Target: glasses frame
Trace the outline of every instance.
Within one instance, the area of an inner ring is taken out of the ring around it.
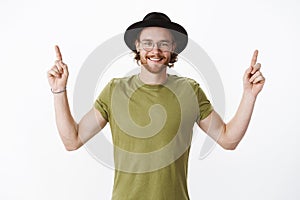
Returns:
[[[159,41],[155,43],[153,40],[141,40],[143,41],[139,41],[139,45],[146,51],[149,52],[153,50],[155,46],[156,45],[158,49],[164,52],[167,51],[172,52],[172,48],[174,43],[174,41],[164,40]],[[169,43],[170,45],[169,49],[162,49],[161,44],[163,44],[164,43]],[[151,42],[152,44],[152,45],[151,49],[144,46],[145,41],[146,42]]]

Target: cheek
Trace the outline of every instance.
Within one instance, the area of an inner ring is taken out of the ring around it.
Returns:
[[[171,60],[171,53],[170,52],[166,52],[165,54],[164,52],[164,56],[169,60]]]
[[[140,53],[140,58],[144,60],[146,59],[146,54],[144,53]]]

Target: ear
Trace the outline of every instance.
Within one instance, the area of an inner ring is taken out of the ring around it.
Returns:
[[[138,40],[135,40],[136,51],[139,52],[139,44]]]
[[[173,42],[172,48],[172,52],[174,52],[177,46],[176,42]]]

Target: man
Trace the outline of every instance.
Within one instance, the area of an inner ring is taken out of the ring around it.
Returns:
[[[182,26],[171,21],[168,16],[162,13],[153,12],[146,15],[143,20],[128,27],[123,37],[128,47],[135,53],[135,57],[141,68],[140,73],[129,77],[112,79],[102,91],[91,110],[77,124],[71,115],[66,92],[68,73],[67,65],[63,63],[61,54],[58,46],[55,47],[57,59],[54,66],[48,72],[48,79],[53,93],[57,127],[62,140],[67,150],[76,150],[96,134],[109,122],[111,130],[114,147],[115,175],[112,199],[116,200],[143,199],[153,199],[157,200],[168,199],[172,200],[177,199],[184,200],[189,199],[187,187],[187,165],[193,124],[197,123],[199,127],[225,149],[233,150],[239,144],[247,129],[258,93],[262,90],[265,79],[260,71],[261,65],[257,62],[258,50],[254,52],[249,68],[245,72],[243,80],[244,89],[241,102],[235,115],[228,123],[224,123],[220,116],[216,113],[197,82],[191,79],[168,74],[167,68],[172,67],[177,60],[177,56],[187,45],[187,32]]]

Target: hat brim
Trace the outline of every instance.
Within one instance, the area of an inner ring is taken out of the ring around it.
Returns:
[[[125,30],[124,39],[126,44],[132,51],[136,50],[135,42],[139,33],[140,33],[143,28],[148,27],[160,27],[165,28],[170,30],[174,38],[176,45],[175,53],[179,53],[183,51],[187,45],[188,40],[188,36],[186,30],[180,25],[176,23],[172,22],[162,22],[161,20],[157,20],[153,19],[154,20],[140,21],[135,23],[128,27],[126,31]]]

